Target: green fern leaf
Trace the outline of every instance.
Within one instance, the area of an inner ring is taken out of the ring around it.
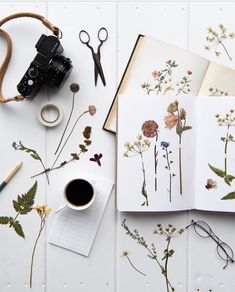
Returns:
[[[14,199],[13,202],[13,206],[16,212],[17,212],[22,215],[24,215],[28,213],[32,210],[37,189],[37,180],[32,187],[24,194],[20,196],[18,196],[16,202]]]
[[[25,238],[25,237],[22,227],[19,222],[20,221],[15,221],[12,225],[12,226],[17,234],[21,237]]]

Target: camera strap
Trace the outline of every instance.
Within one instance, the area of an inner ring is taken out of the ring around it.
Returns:
[[[21,95],[17,95],[11,98],[5,98],[2,93],[2,83],[10,61],[12,53],[12,42],[11,38],[8,33],[4,30],[0,28],[0,35],[4,40],[6,43],[6,47],[7,47],[5,56],[3,61],[0,67],[0,103],[6,103],[12,101],[21,101],[25,99],[25,97]],[[51,30],[54,35],[58,37],[62,34],[61,33],[60,29],[52,24],[44,17],[38,14],[26,12],[21,12],[23,13],[18,13],[10,15],[0,21],[0,27],[5,23],[13,19],[18,18],[25,17],[29,17],[37,19],[41,21],[43,25],[44,25],[50,30]]]

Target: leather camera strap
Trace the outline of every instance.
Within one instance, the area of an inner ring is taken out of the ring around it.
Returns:
[[[0,35],[4,40],[6,43],[6,47],[7,45],[6,53],[3,62],[0,67],[0,103],[6,103],[12,101],[21,101],[25,99],[25,97],[21,95],[18,95],[14,97],[10,98],[5,98],[2,93],[2,85],[4,77],[10,61],[12,52],[12,41],[9,35],[6,31],[1,28],[0,29]],[[0,21],[0,27],[5,23],[13,19],[18,18],[25,17],[29,17],[37,19],[41,21],[43,25],[45,25],[55,36],[59,37],[60,33],[61,33],[59,28],[50,23],[46,18],[38,14],[26,12],[21,12],[23,13],[18,13],[10,15]]]

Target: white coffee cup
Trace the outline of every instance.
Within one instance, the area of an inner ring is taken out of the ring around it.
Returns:
[[[67,183],[64,189],[64,196],[65,204],[59,208],[55,211],[56,213],[62,209],[67,206],[72,209],[77,210],[82,210],[86,209],[92,205],[95,199],[95,191],[91,182],[90,183],[87,179],[81,178],[77,178],[72,180]]]

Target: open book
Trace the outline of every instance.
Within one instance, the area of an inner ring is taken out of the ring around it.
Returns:
[[[159,97],[152,95],[120,95],[118,100],[117,171],[117,206],[120,211],[171,211],[192,209],[233,212],[235,211],[235,97],[197,97],[180,95],[176,97],[169,96]]]
[[[221,95],[235,95],[235,70],[226,67],[212,62],[195,54],[158,40],[152,37],[144,36],[139,35],[131,56],[117,91],[103,128],[116,133],[117,98],[119,94],[135,94],[160,95],[169,94],[173,96],[181,94],[187,95],[187,94],[204,96]]]

